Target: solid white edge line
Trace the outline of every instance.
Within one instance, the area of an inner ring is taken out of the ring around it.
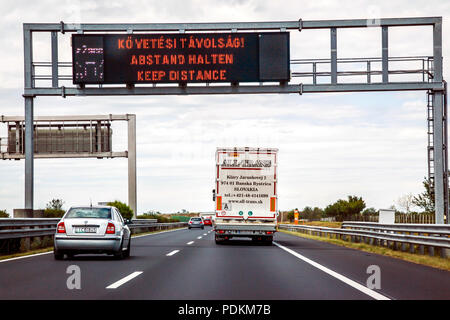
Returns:
[[[10,261],[22,259],[27,258],[43,255],[53,253],[53,250],[49,250],[51,251],[40,253],[27,255],[16,257],[0,260],[0,263]]]
[[[191,241],[186,244],[189,245],[190,245],[194,243],[194,241]]]
[[[120,280],[112,284],[105,288],[108,289],[115,289],[127,282],[131,280],[144,272],[140,271],[136,271]]]
[[[165,255],[167,256],[171,256],[179,252],[181,250],[175,250],[171,252],[167,254]]]
[[[328,274],[337,279],[358,290],[367,295],[377,300],[391,300],[391,299],[352,280],[334,271],[315,262],[288,248],[281,245],[274,241],[273,243],[280,248],[309,264]]]

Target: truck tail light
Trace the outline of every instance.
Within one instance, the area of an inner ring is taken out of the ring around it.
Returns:
[[[216,231],[220,234],[224,234],[226,232],[223,230],[218,230]]]
[[[273,231],[266,231],[266,234],[270,235],[273,234]]]
[[[57,226],[57,233],[66,233],[65,225],[64,222],[59,222]]]
[[[106,234],[115,234],[115,226],[114,224],[110,222],[111,223],[108,223],[106,230]]]

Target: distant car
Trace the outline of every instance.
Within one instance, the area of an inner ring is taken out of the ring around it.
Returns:
[[[205,217],[203,221],[204,221],[204,225],[207,226],[212,226],[212,222],[211,218],[207,217]]]
[[[57,261],[63,259],[65,254],[69,257],[79,254],[90,253],[111,254],[120,259],[129,257],[131,246],[131,233],[127,224],[132,222],[128,220],[124,220],[117,208],[110,206],[88,206],[86,207],[71,207],[64,215],[57,225],[54,241],[54,257]]]
[[[199,228],[204,229],[204,222],[202,218],[200,217],[191,217],[188,224],[188,229],[195,228]]]

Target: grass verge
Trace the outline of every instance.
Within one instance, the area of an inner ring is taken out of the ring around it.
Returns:
[[[386,247],[374,246],[368,244],[362,243],[354,243],[345,241],[338,239],[333,239],[306,234],[295,232],[288,231],[284,230],[278,230],[281,232],[292,235],[310,239],[329,243],[345,247],[359,250],[371,253],[383,255],[407,261],[440,269],[450,271],[450,258],[443,258],[435,256],[433,257],[425,255],[416,254],[412,254],[408,252],[404,252],[396,250],[391,249]]]
[[[8,255],[4,255],[0,256],[0,261],[3,260],[19,257],[25,256],[42,253],[53,251],[53,246],[49,246],[51,247],[41,248],[39,249],[16,253]],[[160,233],[165,231],[172,230],[183,229],[181,228],[173,228],[173,229],[154,231],[149,232],[134,234],[132,234],[132,238],[135,236],[144,236],[144,235]]]

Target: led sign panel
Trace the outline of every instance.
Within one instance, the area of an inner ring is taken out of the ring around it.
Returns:
[[[289,32],[279,33],[206,33],[184,34],[73,34],[72,39],[73,67],[73,84],[125,84],[152,83],[256,82],[269,81],[289,81],[290,77],[289,62]]]

